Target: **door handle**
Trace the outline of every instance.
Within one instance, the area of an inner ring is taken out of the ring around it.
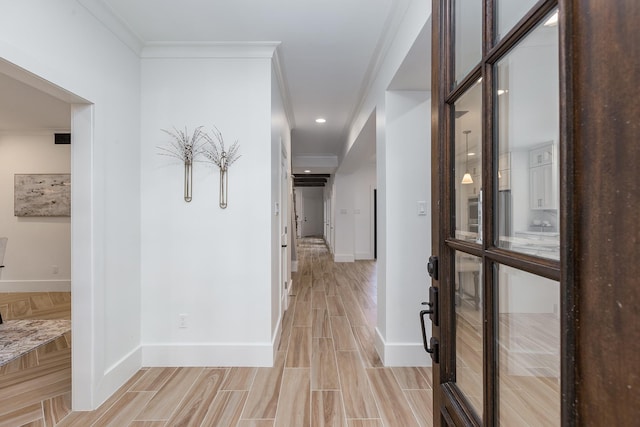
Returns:
[[[424,316],[428,314],[432,314],[434,310],[429,309],[420,311],[420,317],[422,333],[423,343],[424,348],[426,352],[430,354],[432,359],[434,363],[439,363],[439,342],[436,337],[431,337],[428,343],[427,340],[425,322]]]

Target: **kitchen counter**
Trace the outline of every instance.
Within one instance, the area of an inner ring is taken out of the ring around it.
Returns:
[[[50,342],[71,330],[71,320],[9,320],[0,325],[0,366],[5,364],[38,347]]]

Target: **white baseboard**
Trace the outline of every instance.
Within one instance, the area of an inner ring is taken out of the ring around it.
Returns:
[[[274,343],[254,344],[230,343],[193,343],[167,344],[157,343],[143,345],[142,354],[142,366],[149,367],[179,367],[183,366],[190,367],[209,367],[213,366],[228,367],[236,366],[257,367],[272,367],[274,360]]]
[[[138,346],[120,360],[106,370],[103,377],[98,382],[95,394],[95,398],[92,410],[96,409],[118,390],[124,384],[142,367],[142,348]],[[73,410],[81,410],[75,408]]]
[[[371,253],[356,253],[355,258],[357,260],[370,260],[374,259]]]
[[[0,280],[0,292],[71,292],[71,280]]]
[[[398,367],[421,366],[431,366],[431,359],[425,351],[422,343],[386,343],[380,332],[376,327],[375,348],[385,367]]]
[[[291,260],[291,271],[293,272],[297,272],[298,270],[298,262],[297,260],[293,260],[292,262]]]
[[[355,259],[353,254],[335,254],[334,257],[334,262],[353,262],[356,260]]]

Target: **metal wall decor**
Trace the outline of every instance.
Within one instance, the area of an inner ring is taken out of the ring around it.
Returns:
[[[156,147],[162,151],[158,154],[180,159],[184,164],[184,198],[185,202],[191,202],[192,198],[192,184],[193,164],[199,155],[203,154],[206,133],[202,131],[203,126],[198,126],[190,136],[186,126],[184,130],[177,130],[174,126],[174,131],[161,130],[171,136],[172,138],[167,147]]]
[[[240,156],[238,153],[239,147],[237,139],[226,151],[225,149],[224,140],[221,132],[215,126],[212,131],[213,137],[206,134],[203,136],[208,143],[203,150],[203,154],[208,161],[218,166],[220,171],[219,207],[223,209],[227,208],[228,178],[227,174],[229,166],[235,162]]]

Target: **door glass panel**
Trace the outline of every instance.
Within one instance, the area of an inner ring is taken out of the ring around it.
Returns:
[[[496,112],[498,132],[498,170],[493,172],[497,175],[499,193],[496,198],[497,235],[495,244],[499,247],[546,258],[559,259],[559,163],[558,154],[559,132],[559,87],[558,32],[557,25],[545,25],[546,20],[496,64],[497,91]]]
[[[496,37],[498,41],[512,29],[518,21],[522,19],[527,12],[536,4],[538,0],[497,0],[497,32]]]
[[[456,320],[456,381],[457,385],[467,398],[477,413],[482,417],[483,399],[483,322],[482,309],[483,305],[482,296],[482,263],[480,258],[461,252],[455,251],[455,298]]]
[[[455,172],[454,188],[455,192],[455,237],[459,239],[477,242],[482,242],[481,229],[482,178],[481,169],[481,129],[482,83],[478,82],[463,94],[455,104],[455,141],[454,156],[455,162],[454,166]]]
[[[480,62],[482,54],[482,0],[455,0],[454,16],[455,38],[455,83],[456,85]]]
[[[559,283],[512,268],[500,265],[498,269],[499,328],[498,332],[499,382],[499,425],[508,426],[534,425],[539,426],[560,426],[560,352]]]

